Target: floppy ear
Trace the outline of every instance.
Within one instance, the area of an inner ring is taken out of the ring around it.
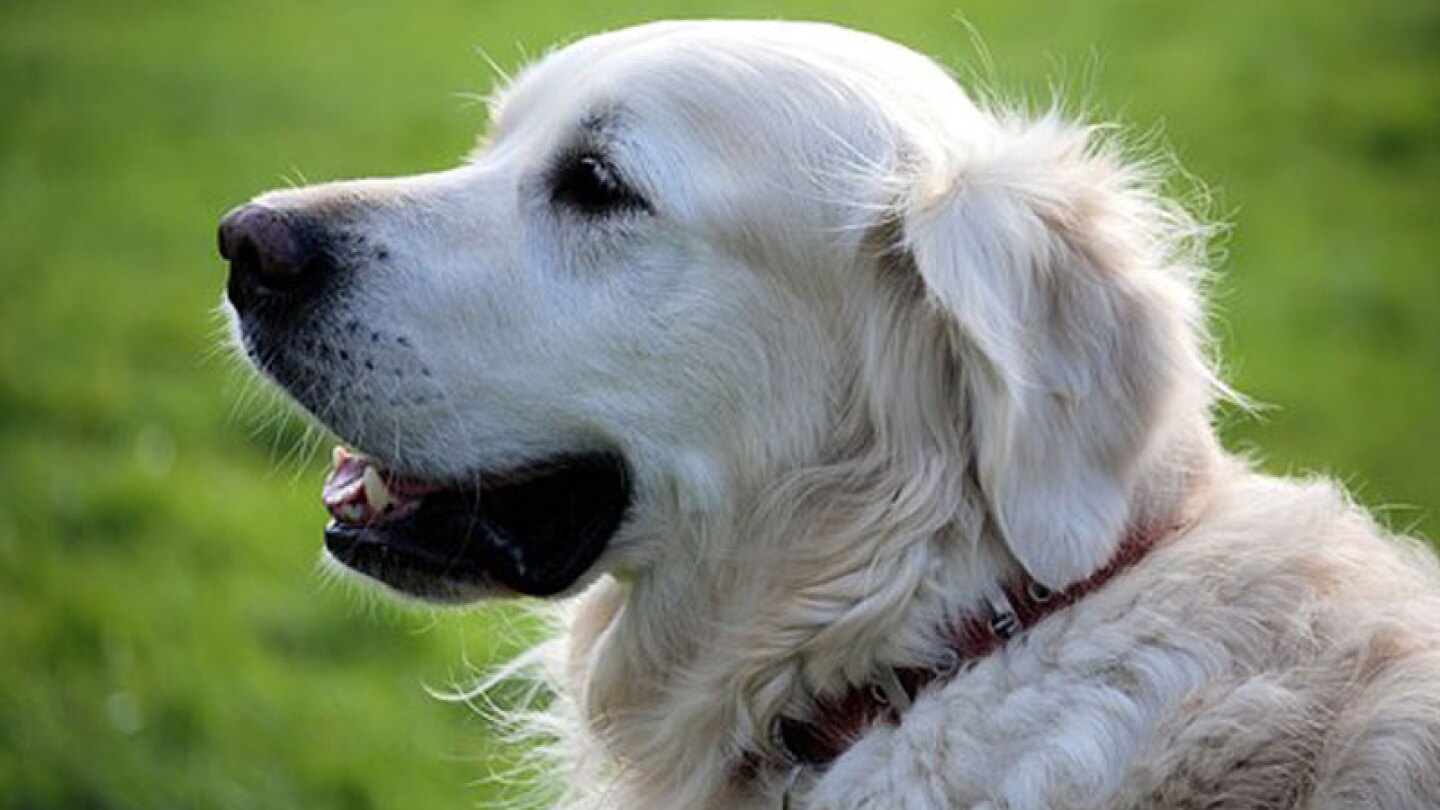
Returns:
[[[1189,279],[1169,264],[1178,222],[1116,156],[1092,143],[1092,131],[1047,118],[1032,122],[1001,123],[988,145],[956,160],[947,177],[923,176],[903,216],[905,240],[931,301],[943,318],[964,379],[976,473],[993,523],[1017,560],[1037,582],[1058,590],[1093,573],[1113,556],[1130,523],[1138,478],[1188,375],[1202,381],[1205,373],[1192,324],[1197,303]]]

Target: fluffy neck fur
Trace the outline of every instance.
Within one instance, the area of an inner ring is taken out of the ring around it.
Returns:
[[[725,500],[736,509],[669,514],[659,522],[678,531],[665,542],[677,557],[623,582],[607,578],[581,598],[569,623],[562,691],[582,721],[585,738],[565,741],[584,776],[571,782],[600,793],[570,796],[571,807],[738,807],[747,795],[775,786],[735,778],[741,751],[769,752],[770,723],[781,713],[802,717],[815,696],[869,681],[878,667],[933,663],[941,630],[978,607],[1020,569],[992,526],[972,468],[959,460],[973,458],[971,430],[955,409],[964,398],[966,368],[933,349],[944,325],[902,298],[915,292],[902,287],[884,292],[893,305],[876,308],[861,331],[830,436],[812,464],[744,485]],[[1202,405],[1184,409],[1171,405],[1137,471],[1130,525],[1169,521],[1187,511],[1191,492],[1201,491],[1219,454]],[[904,380],[944,380],[942,385],[901,393]]]

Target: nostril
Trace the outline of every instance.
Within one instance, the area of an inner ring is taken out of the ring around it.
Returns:
[[[232,249],[229,256],[232,267],[232,272],[237,272],[247,276],[259,276],[263,273],[262,265],[258,251],[253,242],[246,240],[239,241]]]

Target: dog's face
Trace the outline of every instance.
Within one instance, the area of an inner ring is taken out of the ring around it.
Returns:
[[[946,316],[929,351],[957,360],[956,343],[943,334],[963,331],[966,343],[985,353],[986,378],[956,395],[944,418],[966,435],[989,427],[964,414],[965,398],[1007,383],[994,358],[1015,349],[998,323],[1035,303],[980,269],[954,267],[978,254],[999,273],[1032,263],[991,238],[1049,240],[1056,223],[1015,219],[1003,199],[967,199],[968,211],[926,201],[950,193],[953,178],[916,183],[916,176],[933,177],[938,153],[988,149],[999,130],[931,63],[905,49],[864,35],[811,25],[661,24],[590,38],[548,56],[498,96],[485,143],[457,170],[400,179],[364,180],[276,192],[232,213],[222,225],[221,252],[232,262],[229,297],[239,338],[251,362],[364,457],[342,458],[327,494],[336,520],[327,532],[329,554],[398,590],[434,601],[573,591],[600,570],[641,571],[672,553],[659,526],[677,516],[731,507],[734,496],[787,469],[816,461],[862,385],[875,323],[903,309],[913,322],[937,320],[967,306],[1003,310],[964,324]],[[1140,379],[1121,410],[1154,410],[1149,379],[1162,372],[1142,356],[1127,373]],[[1140,440],[1122,437],[1073,463],[1133,452]],[[996,446],[1006,465],[1069,463]],[[933,221],[965,216],[978,244],[953,248],[957,226]],[[965,443],[983,478],[988,448]],[[1075,351],[1125,350],[1124,340]],[[1089,370],[1065,371],[1083,389]],[[857,395],[924,396],[910,390]]]

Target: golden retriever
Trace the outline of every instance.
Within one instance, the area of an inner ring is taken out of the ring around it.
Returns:
[[[494,97],[490,134],[462,167],[432,174],[271,192],[229,214],[220,228],[238,342],[256,366],[347,444],[326,487],[328,555],[339,564],[424,601],[463,602],[515,593],[571,599],[552,674],[563,697],[549,710],[574,770],[564,804],[580,808],[1395,808],[1440,807],[1440,578],[1428,549],[1385,533],[1332,482],[1266,478],[1218,447],[1210,408],[1226,392],[1208,358],[1202,284],[1206,229],[1157,192],[1157,179],[1095,127],[978,104],[929,59],[878,37],[814,23],[674,22],[589,37],[546,56]]]

